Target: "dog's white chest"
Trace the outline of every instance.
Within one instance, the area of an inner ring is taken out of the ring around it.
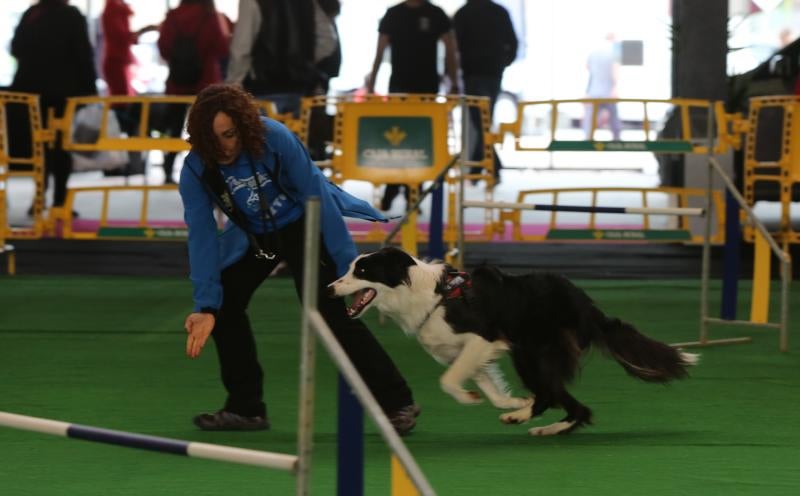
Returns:
[[[425,325],[418,331],[417,336],[418,341],[428,353],[441,363],[446,364],[450,364],[460,353],[465,343],[466,335],[454,333],[449,325],[439,316],[433,315]]]

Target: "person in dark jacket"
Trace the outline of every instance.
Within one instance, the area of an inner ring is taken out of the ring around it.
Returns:
[[[191,147],[182,169],[179,187],[189,231],[189,263],[194,292],[194,309],[185,320],[187,356],[197,358],[210,335],[216,344],[223,383],[229,395],[221,411],[197,415],[193,421],[201,430],[254,430],[270,428],[262,390],[263,376],[247,311],[253,293],[283,259],[292,271],[298,295],[302,294],[305,202],[311,195],[321,199],[321,235],[318,309],[398,432],[405,435],[414,427],[419,410],[405,381],[380,344],[360,320],[349,319],[344,301],[327,297],[326,286],[344,274],[357,253],[342,216],[378,221],[386,220],[366,202],[353,197],[329,182],[295,135],[279,122],[261,116],[252,96],[235,85],[212,85],[200,93],[190,111],[187,125]],[[222,234],[218,236],[214,210],[216,204],[230,219]]]
[[[508,12],[505,8],[490,0],[467,0],[466,4],[457,11],[454,17],[454,23],[459,51],[465,94],[469,95],[489,97],[491,117],[501,87],[504,69],[515,60],[518,47],[518,41]],[[470,110],[473,127],[477,129],[476,138],[472,140],[471,160],[479,160],[483,158],[483,136],[480,131],[482,127],[478,109],[474,108]],[[499,180],[499,174],[502,164],[495,152],[494,169],[495,178]],[[480,170],[472,170],[474,174]]]
[[[341,62],[341,48],[335,21],[341,9],[340,0],[239,0],[239,17],[234,30],[226,82],[240,85],[257,97],[269,100],[274,103],[278,112],[299,114],[301,97],[327,93],[330,79],[338,75]]]
[[[63,117],[67,97],[96,95],[96,75],[93,50],[90,42],[86,20],[77,8],[69,5],[66,0],[40,0],[24,13],[15,31],[11,44],[11,53],[17,60],[17,69],[10,90],[15,91],[39,94],[43,119],[53,110],[56,117]],[[58,145],[45,148],[45,168],[47,179],[53,175],[53,206],[62,206],[66,200],[67,184],[72,168],[72,156]]]

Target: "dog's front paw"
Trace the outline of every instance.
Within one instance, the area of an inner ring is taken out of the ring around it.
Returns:
[[[517,409],[528,408],[533,405],[533,398],[525,398],[509,397],[501,403],[498,407],[504,409]]]
[[[500,415],[500,421],[505,424],[519,424],[527,422],[532,416],[532,409],[533,401],[532,397],[527,399],[522,399],[527,403],[519,409],[512,412],[508,412]]]

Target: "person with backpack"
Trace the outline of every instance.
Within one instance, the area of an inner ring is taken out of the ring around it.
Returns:
[[[341,62],[341,49],[335,19],[341,8],[339,0],[239,0],[239,17],[233,35],[230,61],[226,78],[226,83],[237,84],[258,97],[273,101],[279,113],[299,113],[301,97],[327,93],[330,79],[338,75]]]
[[[222,62],[228,57],[230,41],[230,31],[224,18],[216,9],[213,0],[181,0],[179,6],[169,11],[159,29],[158,48],[163,59],[167,62],[169,70],[165,93],[169,95],[195,95],[208,85],[223,81]],[[163,132],[169,136],[178,137],[182,132],[187,106],[179,104],[169,104],[164,115]],[[176,153],[171,152],[165,154],[163,166],[165,175],[165,184],[175,184],[172,175]]]
[[[253,295],[282,260],[290,267],[297,294],[302,295],[306,201],[312,196],[320,199],[321,231],[319,252],[318,309],[399,435],[411,432],[421,409],[414,403],[411,390],[387,353],[361,320],[349,318],[344,300],[329,298],[326,287],[346,272],[358,253],[343,217],[347,216],[373,221],[387,221],[369,203],[354,197],[332,184],[312,161],[304,145],[283,124],[262,116],[252,96],[236,85],[212,85],[200,93],[190,111],[187,126],[191,148],[182,168],[179,188],[189,232],[188,245],[190,276],[193,287],[194,308],[185,321],[187,356],[197,359],[210,336],[214,340],[227,398],[220,411],[196,415],[192,422],[202,430],[264,430],[270,427],[263,391],[263,372],[257,356],[255,340],[248,315],[248,306],[269,303]],[[230,220],[219,235],[214,211],[217,206]]]

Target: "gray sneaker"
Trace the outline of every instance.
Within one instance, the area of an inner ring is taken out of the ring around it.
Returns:
[[[410,404],[392,413],[387,415],[390,422],[400,436],[404,436],[410,434],[416,424],[416,417],[418,417],[421,411],[420,407],[416,404]]]
[[[250,417],[223,410],[220,410],[215,413],[205,413],[198,415],[193,418],[193,423],[202,430],[209,431],[242,431],[265,430],[269,429],[270,425],[268,419],[262,416],[256,416]]]

